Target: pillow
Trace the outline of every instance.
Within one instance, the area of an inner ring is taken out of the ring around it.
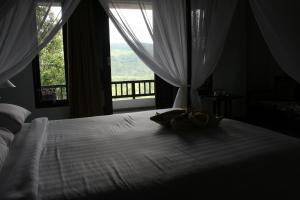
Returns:
[[[16,133],[21,129],[22,125],[30,114],[32,113],[26,109],[16,105],[1,103],[0,106],[0,127],[6,128],[7,129],[13,133]]]
[[[14,136],[10,131],[0,128],[0,171],[2,167],[7,156],[9,151],[9,147],[11,144],[13,140]]]

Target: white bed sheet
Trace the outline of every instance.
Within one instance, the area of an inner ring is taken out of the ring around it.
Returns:
[[[174,189],[178,183],[176,179],[184,181],[184,177],[198,177],[201,183],[210,182],[205,175],[213,169],[233,169],[244,163],[251,163],[256,170],[264,170],[264,163],[257,163],[263,160],[267,163],[278,164],[278,160],[269,160],[283,155],[291,165],[299,158],[299,140],[265,129],[234,120],[224,119],[218,128],[198,130],[192,132],[176,131],[165,128],[148,119],[158,111],[141,112],[86,118],[50,121],[46,123],[44,118],[45,128],[40,128],[45,136],[40,136],[40,145],[34,151],[34,156],[20,153],[28,160],[39,159],[31,165],[21,163],[18,168],[30,167],[31,173],[24,176],[31,179],[31,186],[20,192],[7,189],[4,193],[10,199],[17,199],[25,195],[39,199],[67,199],[82,198],[97,194],[103,197],[119,196],[116,194],[133,193],[163,187],[167,184],[174,183]],[[238,178],[242,173],[253,173],[250,165],[248,169],[240,169]],[[23,138],[29,144],[36,144],[36,139]],[[32,127],[26,127],[21,134],[27,134]],[[19,195],[12,198],[12,193]],[[295,152],[291,160],[291,152]],[[15,186],[14,182],[11,186]]]

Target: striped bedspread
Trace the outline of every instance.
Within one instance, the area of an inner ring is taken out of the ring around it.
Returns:
[[[229,193],[233,191],[237,193],[249,188],[266,192],[276,192],[275,188],[292,189],[287,181],[299,178],[300,144],[299,140],[265,129],[225,118],[217,128],[188,132],[169,130],[148,119],[158,111],[141,112],[76,119],[49,121],[44,118],[38,119],[23,127],[22,131],[18,134],[10,152],[6,165],[0,173],[0,199],[40,199],[45,200],[70,199],[168,199],[171,195],[182,196],[193,195],[194,199],[198,199],[206,192],[222,188]]]

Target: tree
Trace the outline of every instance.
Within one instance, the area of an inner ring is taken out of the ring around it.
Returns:
[[[42,49],[39,55],[40,67],[40,77],[42,86],[53,85],[66,85],[65,76],[64,58],[63,45],[63,41],[62,32],[61,28],[58,32],[48,44],[45,48]],[[37,18],[37,24],[40,25],[42,24],[41,31],[46,33],[54,27],[56,18],[55,14],[51,9],[48,15],[43,24],[41,23],[44,18],[44,16],[47,11],[48,7],[44,6],[38,6],[36,14]],[[42,38],[38,38],[39,41]]]

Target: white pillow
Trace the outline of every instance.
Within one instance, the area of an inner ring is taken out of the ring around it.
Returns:
[[[32,113],[26,109],[16,105],[10,104],[1,103],[0,106],[0,127],[2,127],[7,129],[13,133],[16,133],[21,129],[22,125],[30,114]]]
[[[0,128],[0,171],[2,167],[8,154],[9,150],[9,148],[14,138],[14,135],[10,131]]]

